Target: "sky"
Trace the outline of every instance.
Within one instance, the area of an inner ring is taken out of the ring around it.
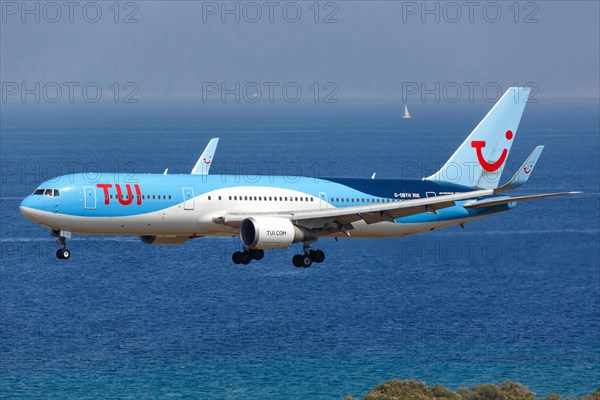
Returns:
[[[94,90],[101,89],[103,99],[134,100],[201,99],[205,101],[246,102],[294,101],[298,98],[315,102],[344,101],[376,102],[424,96],[432,101],[490,97],[514,84],[531,86],[537,98],[600,97],[600,1],[504,1],[488,2],[339,1],[255,2],[159,1],[40,2],[1,1],[0,72],[3,103],[19,103],[25,90],[36,91],[43,101],[68,101],[71,89],[74,97],[95,98]],[[35,95],[30,92],[24,102],[31,102]]]

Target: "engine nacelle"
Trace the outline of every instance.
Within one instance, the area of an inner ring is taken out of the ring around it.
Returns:
[[[243,220],[240,227],[240,237],[244,246],[251,249],[277,249],[288,248],[294,243],[307,241],[308,242],[314,241],[318,238],[315,233],[307,229],[296,226],[288,219],[275,217],[250,217]]]
[[[140,240],[145,244],[158,245],[169,245],[182,244],[188,241],[188,236],[139,236]]]

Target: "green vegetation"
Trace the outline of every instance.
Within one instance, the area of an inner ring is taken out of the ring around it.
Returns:
[[[462,387],[454,391],[445,387],[440,384],[429,386],[422,382],[411,380],[392,380],[382,383],[371,390],[365,395],[364,400],[600,400],[600,387],[592,394],[588,397],[577,399],[564,398],[556,394],[549,394],[545,397],[538,397],[525,386],[519,383],[506,381],[499,385],[489,384],[483,384],[474,386],[470,389]],[[342,400],[357,400],[348,396]]]

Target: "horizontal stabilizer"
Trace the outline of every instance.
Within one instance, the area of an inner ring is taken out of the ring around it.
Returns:
[[[507,183],[500,187],[494,190],[497,193],[515,189],[521,186],[526,183],[530,176],[545,146],[537,146],[519,169]]]
[[[580,192],[562,192],[556,193],[534,195],[515,197],[507,197],[499,199],[495,198],[477,201],[473,201],[463,204],[463,207],[468,208],[477,208],[490,207],[504,204],[513,203],[524,201],[535,200],[545,198],[555,197],[582,193]]]

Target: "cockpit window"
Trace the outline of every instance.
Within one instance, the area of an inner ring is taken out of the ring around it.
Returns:
[[[58,197],[60,196],[60,192],[58,189],[54,189],[48,188],[50,189],[36,189],[33,193],[32,195],[43,195],[51,197]]]

